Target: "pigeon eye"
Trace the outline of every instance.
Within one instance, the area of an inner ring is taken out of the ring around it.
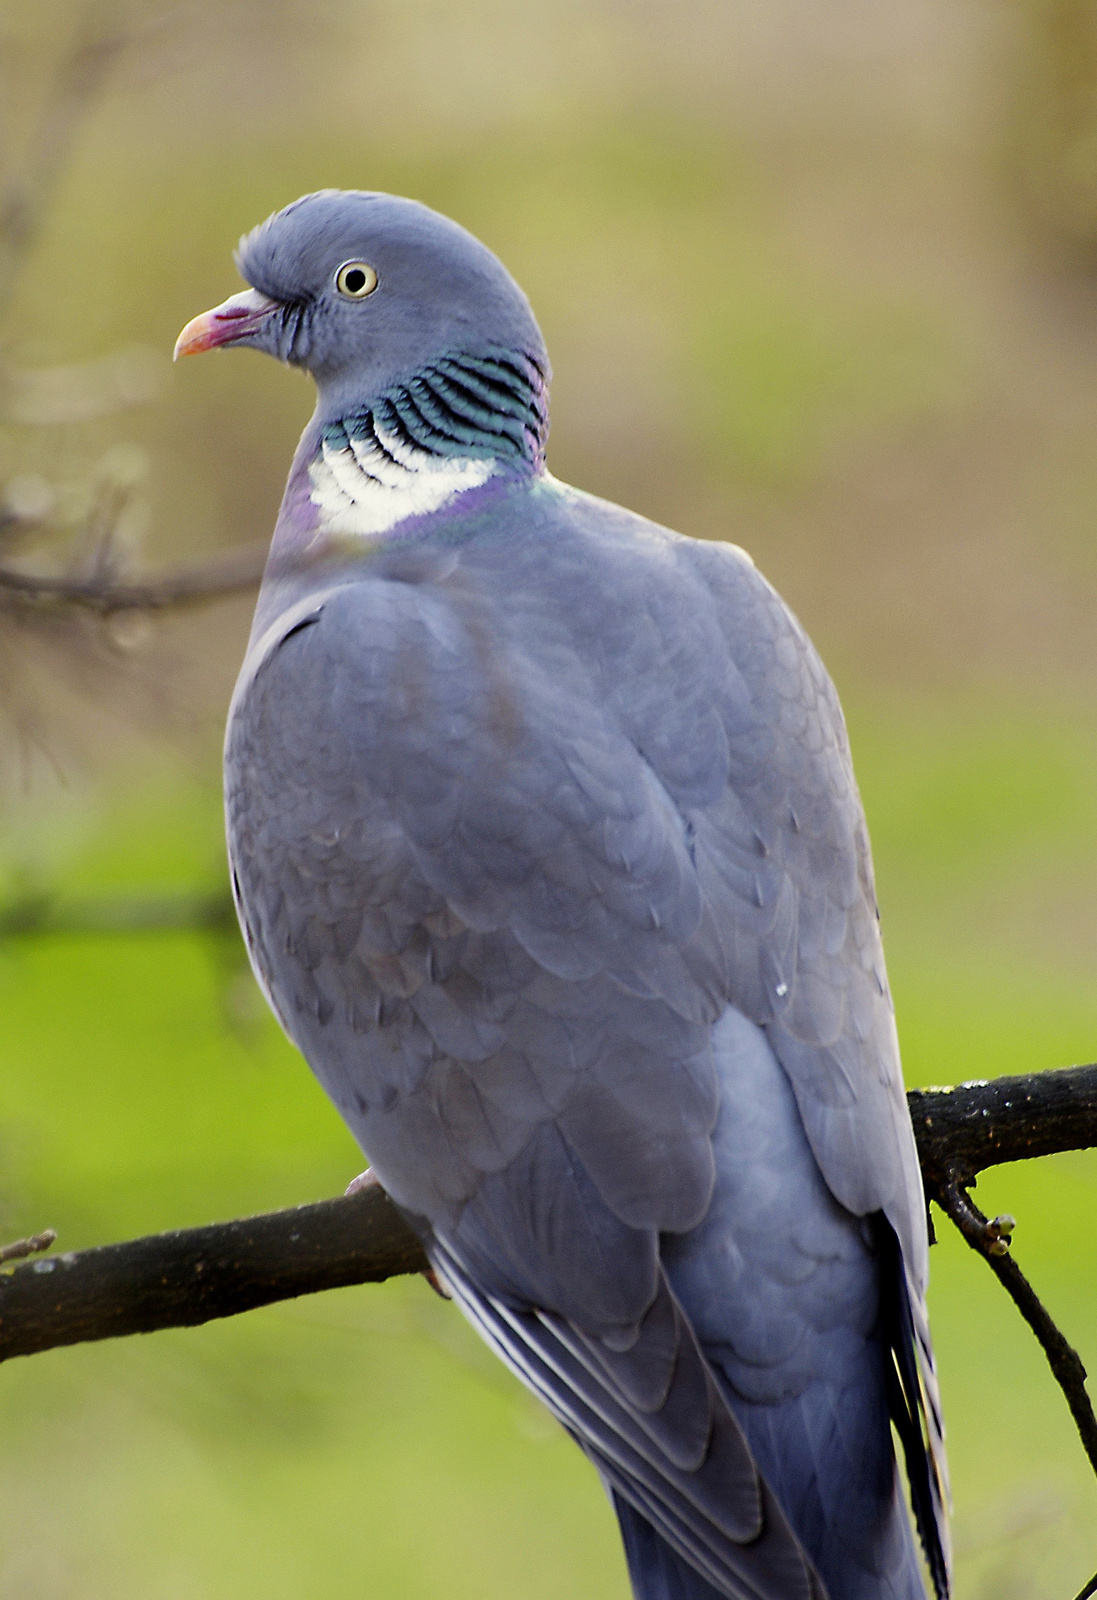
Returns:
[[[350,261],[343,264],[338,270],[335,276],[335,285],[338,291],[343,297],[354,300],[364,299],[377,287],[378,279],[377,272],[368,263],[361,261]]]

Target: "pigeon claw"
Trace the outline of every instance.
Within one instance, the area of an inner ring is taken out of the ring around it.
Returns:
[[[352,1179],[345,1191],[345,1195],[349,1196],[359,1193],[368,1188],[375,1187],[380,1187],[380,1181],[372,1169],[368,1169]]]

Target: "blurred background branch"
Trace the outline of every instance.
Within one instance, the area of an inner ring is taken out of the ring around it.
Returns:
[[[28,627],[46,664],[78,697],[94,685],[98,698],[127,672],[163,715],[167,701],[166,675],[148,653],[138,674],[124,658],[151,641],[143,624],[124,623],[123,614],[166,612],[251,592],[261,577],[266,547],[258,543],[147,575],[140,570],[148,512],[144,483],[148,470],[145,452],[131,445],[112,446],[89,472],[69,468],[73,430],[152,403],[161,391],[166,361],[142,345],[128,346],[92,361],[23,369],[11,361],[11,322],[18,283],[48,227],[56,198],[108,90],[135,70],[145,77],[176,71],[187,30],[211,16],[207,7],[191,4],[155,5],[88,0],[70,10],[58,32],[60,42],[22,139],[10,138],[0,182],[0,423],[12,437],[4,454],[15,462],[0,504],[0,656],[18,654],[20,691],[9,688],[6,709],[23,742],[53,743],[58,737],[50,694],[33,690],[34,660],[25,647]],[[19,470],[20,439],[30,430],[66,431],[68,449],[48,451],[53,465],[69,477],[64,490],[37,472]]]
[[[180,930],[227,933],[238,941],[238,927],[231,897],[227,888],[206,893],[176,894],[135,894],[77,899],[34,888],[25,888],[0,907],[0,941],[16,937],[157,932]]]
[[[257,589],[267,554],[267,545],[246,546],[219,558],[143,577],[126,577],[110,569],[109,552],[100,547],[96,570],[86,575],[50,576],[7,570],[0,566],[0,603],[55,608],[70,606],[107,616],[124,611],[157,611],[203,603]]]

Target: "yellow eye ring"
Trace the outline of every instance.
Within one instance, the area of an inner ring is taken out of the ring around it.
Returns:
[[[378,277],[374,268],[364,261],[358,260],[350,260],[341,265],[335,274],[335,286],[340,295],[351,300],[362,300],[374,291],[378,284]]]

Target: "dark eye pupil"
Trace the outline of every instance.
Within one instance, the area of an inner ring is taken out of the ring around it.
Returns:
[[[364,272],[357,267],[347,272],[344,280],[346,289],[352,293],[359,293],[365,286],[366,280]]]

